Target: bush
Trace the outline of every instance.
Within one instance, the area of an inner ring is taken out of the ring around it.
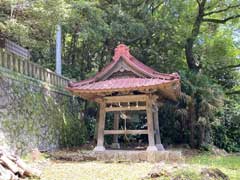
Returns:
[[[240,152],[240,113],[239,108],[240,110],[240,104],[239,104],[235,101],[231,99],[230,100],[225,106],[224,110],[221,115],[219,121],[216,122],[212,124],[213,134],[213,138],[214,144],[220,148],[222,148],[229,152]]]

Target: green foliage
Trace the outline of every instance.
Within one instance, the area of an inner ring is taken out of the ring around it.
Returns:
[[[219,147],[225,149],[230,152],[240,152],[240,138],[239,140],[240,134],[240,114],[239,109],[240,107],[238,102],[234,100],[230,100],[232,101],[227,102],[225,108],[217,122],[216,122],[212,124],[213,130],[214,140],[214,144]]]
[[[215,122],[218,116],[217,115],[219,108],[223,106],[223,93],[220,86],[216,84],[206,76],[201,74],[189,73],[181,72],[181,83],[183,92],[179,100],[178,104],[167,103],[160,109],[159,113],[160,125],[163,142],[167,144],[180,143],[189,144],[194,147],[199,147],[205,144],[212,143],[211,124]]]
[[[159,110],[159,124],[161,124],[160,126],[161,138],[163,142],[164,145],[176,144],[181,143],[188,143],[188,141],[185,136],[187,132],[182,128],[181,127],[181,123],[176,117],[176,106],[173,105],[169,103],[167,103],[160,109]]]
[[[62,121],[59,134],[60,136],[60,145],[62,145],[62,147],[75,147],[85,143],[87,137],[86,134],[86,129],[82,119],[79,119],[78,114],[78,107],[77,109],[73,111],[74,110],[69,107],[74,106],[70,104],[75,104],[75,106],[78,106],[79,104],[75,102],[73,102],[77,100],[73,100],[69,101],[69,99],[64,100],[66,101],[61,102],[62,104],[62,106],[58,107],[58,110],[60,114],[59,120]]]

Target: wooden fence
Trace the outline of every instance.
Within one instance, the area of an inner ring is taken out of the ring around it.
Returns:
[[[0,48],[0,66],[1,66],[8,69],[25,75],[45,82],[53,85],[59,87],[64,87],[68,85],[69,79],[59,75],[54,72],[28,60],[21,58],[15,55],[11,54]]]

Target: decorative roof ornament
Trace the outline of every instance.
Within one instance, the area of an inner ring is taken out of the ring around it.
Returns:
[[[121,56],[126,58],[130,58],[131,56],[130,52],[129,51],[129,47],[124,44],[120,44],[115,48],[114,53],[113,60],[115,61],[119,60]]]

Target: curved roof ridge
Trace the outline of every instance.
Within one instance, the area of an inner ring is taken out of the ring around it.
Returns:
[[[149,77],[149,78],[153,78],[165,80],[176,80],[180,79],[180,76],[176,73],[169,74],[163,73],[161,73],[146,65],[140,61],[130,54],[129,49],[129,47],[123,44],[119,44],[115,49],[114,51],[114,55],[111,62],[101,69],[101,71],[97,73],[92,77],[82,81],[74,83],[69,83],[69,87],[79,87],[83,86],[97,82],[113,68],[121,58],[132,68],[147,76],[146,78]]]

